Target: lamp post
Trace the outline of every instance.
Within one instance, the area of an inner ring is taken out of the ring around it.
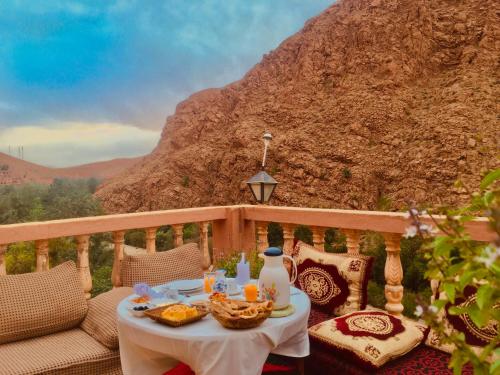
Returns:
[[[256,201],[262,204],[268,203],[278,183],[275,179],[265,172],[265,165],[267,154],[267,150],[272,139],[272,135],[270,133],[266,132],[263,137],[264,143],[264,151],[262,163],[261,167],[261,171],[259,172],[248,180],[247,183]]]

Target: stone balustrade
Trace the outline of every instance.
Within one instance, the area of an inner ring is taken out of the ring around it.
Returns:
[[[325,252],[325,231],[329,228],[337,228],[345,235],[347,252],[353,254],[359,253],[360,239],[363,231],[373,231],[381,233],[385,240],[387,256],[384,273],[386,281],[385,294],[387,302],[385,307],[390,313],[398,314],[402,312],[403,285],[402,287],[403,271],[400,258],[400,243],[401,237],[410,221],[401,213],[324,209],[240,205],[235,206],[207,207],[136,213],[7,225],[0,226],[0,275],[6,275],[5,256],[8,244],[24,241],[35,241],[36,271],[41,272],[49,269],[49,239],[64,237],[74,237],[76,242],[77,265],[85,293],[89,298],[92,287],[92,280],[89,265],[89,236],[97,233],[112,232],[114,259],[111,279],[114,286],[121,286],[120,274],[121,264],[124,254],[124,244],[125,232],[132,229],[143,229],[145,233],[147,253],[154,253],[156,249],[156,234],[159,227],[168,225],[172,226],[175,246],[183,245],[183,226],[188,223],[197,223],[199,228],[200,247],[204,267],[208,268],[212,262],[209,246],[209,224],[212,228],[212,252],[214,260],[237,251],[250,251],[256,249],[261,252],[268,247],[268,225],[272,222],[280,224],[283,230],[283,248],[285,253],[291,254],[293,250],[294,232],[298,225],[308,226],[312,233],[312,242],[317,249]],[[467,228],[473,238],[480,241],[492,241],[495,235],[490,229],[486,218],[479,218],[467,224]],[[430,222],[430,218],[423,218],[424,222]]]

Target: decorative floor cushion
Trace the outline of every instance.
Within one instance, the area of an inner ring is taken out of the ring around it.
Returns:
[[[86,315],[88,307],[81,281],[74,262],[68,261],[47,271],[14,275],[0,276],[0,343],[6,343],[53,333],[70,329],[79,325]]]
[[[149,254],[133,256],[125,256],[122,261],[121,270],[122,286],[132,287],[137,283],[146,283],[152,286],[163,284],[173,280],[186,279],[195,279],[203,277],[202,255],[196,243],[189,243],[173,249],[166,251]]]
[[[118,349],[118,341],[117,318],[116,310],[119,303],[125,298],[133,293],[133,289],[128,287],[119,287],[99,295],[89,300],[88,303],[89,307],[87,315],[80,326],[81,329],[105,346],[110,349]]]
[[[420,344],[423,340],[426,326],[403,317],[397,317],[386,312],[377,310],[365,310],[344,315],[318,324],[309,328],[310,340],[318,346],[327,348],[334,355],[340,356],[362,367],[369,369],[377,369],[389,361],[407,353]]]
[[[325,309],[334,308],[329,312],[337,315],[341,315],[366,308],[367,300],[367,286],[373,262],[373,257],[357,254],[333,253],[325,253],[299,240],[294,248],[293,254],[297,263],[298,273],[296,285],[308,294],[314,307]]]
[[[483,347],[489,344],[498,334],[498,322],[491,319],[485,327],[480,328],[475,324],[468,314],[452,315],[448,312],[452,306],[465,307],[474,304],[477,297],[476,288],[472,287],[466,287],[464,291],[464,298],[457,298],[454,304],[448,303],[440,312],[438,316],[440,320],[444,319],[445,331],[448,334],[455,330],[464,333],[466,343],[472,346],[472,349],[479,353]],[[451,354],[455,348],[453,344],[446,344],[442,342],[441,337],[437,332],[431,329],[426,341],[427,345]],[[500,304],[498,304],[497,308],[500,308]]]

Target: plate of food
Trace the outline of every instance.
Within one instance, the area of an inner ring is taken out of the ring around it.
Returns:
[[[233,299],[213,298],[210,302],[209,308],[212,315],[223,327],[233,329],[245,329],[257,327],[265,321],[269,317],[273,310],[273,301],[262,301],[250,302]]]
[[[168,325],[172,327],[177,327],[192,323],[200,320],[208,314],[209,310],[203,306],[191,306],[179,303],[171,305],[158,307],[144,311],[144,315],[160,323]]]

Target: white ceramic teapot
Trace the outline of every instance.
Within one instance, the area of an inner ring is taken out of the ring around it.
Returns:
[[[294,283],[297,276],[297,267],[293,258],[288,255],[284,255],[281,249],[276,247],[269,247],[263,254],[259,254],[260,257],[264,258],[264,265],[260,272],[258,284],[260,293],[260,299],[272,300],[274,304],[273,307],[276,310],[283,309],[289,306],[290,302],[290,284]],[[283,262],[283,257],[290,259],[293,265],[292,279],[291,281],[287,270]]]

